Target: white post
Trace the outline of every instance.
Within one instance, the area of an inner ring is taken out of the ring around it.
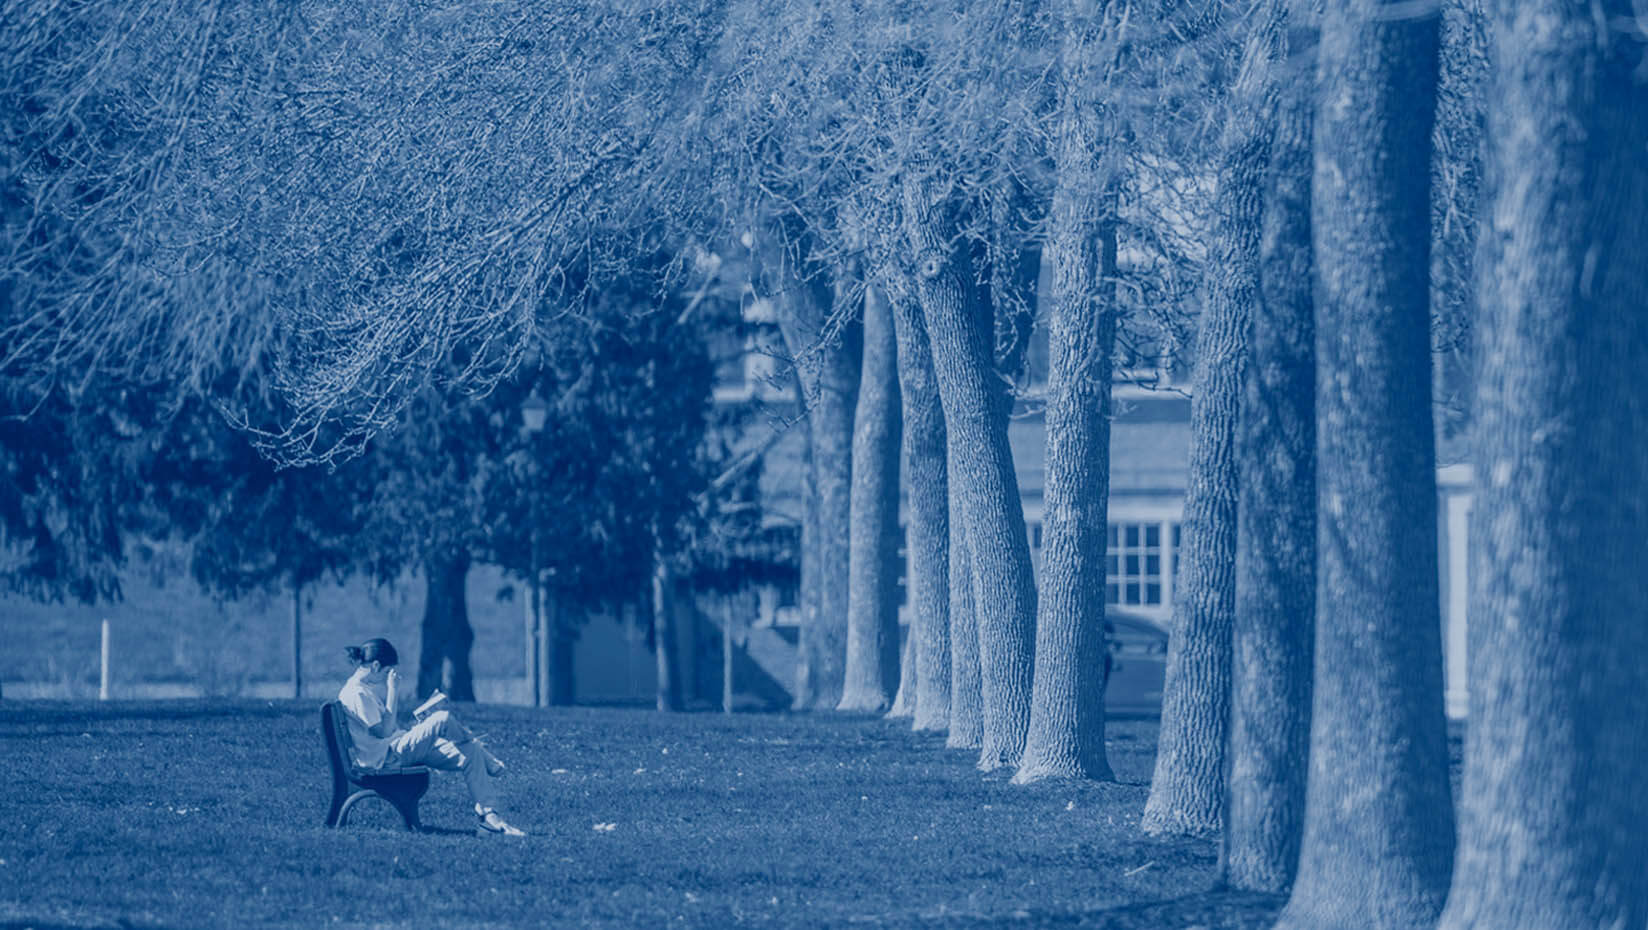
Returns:
[[[553,705],[553,687],[559,670],[554,668],[551,636],[555,636],[559,604],[548,585],[541,584],[537,587],[540,606],[538,613],[536,666],[538,671],[537,684],[536,706],[549,707]]]
[[[1445,709],[1450,718],[1460,719],[1466,716],[1469,702],[1468,672],[1469,542],[1469,518],[1474,496],[1467,491],[1456,490],[1446,496],[1445,520],[1447,547],[1444,564],[1447,572],[1447,582],[1443,589],[1448,597],[1444,609]]]
[[[535,706],[537,689],[535,670],[536,652],[537,585],[534,580],[527,577],[522,598],[525,640],[524,661],[524,705]]]
[[[723,713],[732,715],[735,694],[734,687],[735,646],[733,626],[744,604],[742,593],[735,595],[729,595],[718,598],[718,606],[722,613],[722,664],[723,684],[722,695]]]
[[[110,667],[111,638],[110,623],[107,619],[103,619],[101,625],[101,663],[99,695],[99,700],[106,701],[110,699],[110,684],[111,680]]]
[[[301,602],[302,586],[294,583],[292,606],[292,630],[293,642],[292,667],[293,697],[300,699],[302,695],[302,609]]]

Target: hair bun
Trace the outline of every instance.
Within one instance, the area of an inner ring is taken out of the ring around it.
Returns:
[[[359,646],[349,646],[345,648],[346,656],[353,662],[358,664],[364,661],[364,650]]]

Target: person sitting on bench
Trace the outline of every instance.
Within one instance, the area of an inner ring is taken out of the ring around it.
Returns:
[[[493,780],[506,767],[446,708],[432,712],[406,730],[399,727],[402,693],[397,669],[398,655],[392,644],[381,637],[344,650],[356,668],[337,696],[346,713],[355,764],[365,769],[422,765],[439,770],[463,772],[480,822],[480,832],[521,837],[525,833],[507,823],[495,810],[496,798]]]

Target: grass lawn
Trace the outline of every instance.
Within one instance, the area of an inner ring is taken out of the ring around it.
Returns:
[[[1281,904],[1276,898],[1213,892],[1217,848],[1210,841],[1147,839],[1135,826],[1147,793],[1156,733],[1155,720],[1112,720],[1110,753],[1119,783],[1050,783],[1021,788],[973,769],[973,754],[945,750],[940,737],[911,733],[905,724],[852,716],[665,715],[639,710],[580,708],[548,711],[486,705],[461,710],[512,767],[500,785],[510,819],[533,834],[524,839],[476,836],[461,777],[439,773],[420,810],[430,833],[404,833],[388,806],[367,802],[344,832],[322,827],[329,787],[316,704],[309,702],[18,703],[0,702],[0,739],[10,759],[0,777],[0,926],[68,927],[369,926],[398,927],[578,926],[582,927],[1065,926],[1120,928],[1264,928]]]

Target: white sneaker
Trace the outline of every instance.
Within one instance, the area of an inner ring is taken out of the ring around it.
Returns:
[[[481,815],[477,832],[480,835],[526,836],[525,832],[509,824],[493,810],[488,809]]]

